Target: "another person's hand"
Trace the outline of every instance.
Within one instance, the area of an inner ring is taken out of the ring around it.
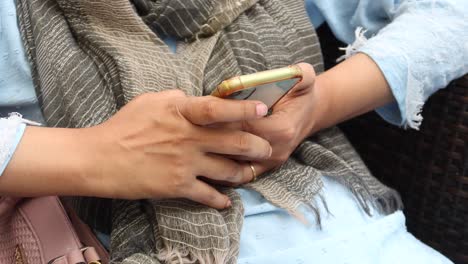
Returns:
[[[343,121],[385,105],[395,100],[389,86],[380,70],[373,60],[365,54],[359,53],[316,77],[312,66],[304,63],[299,64],[303,72],[304,80],[274,106],[272,115],[259,120],[242,122],[241,124],[230,124],[229,127],[243,127],[244,131],[250,132],[268,140],[272,144],[273,150],[271,158],[265,161],[252,161],[258,175],[282,165],[299,144],[306,138],[320,130],[337,124]]]
[[[210,180],[239,184],[250,181],[252,176],[250,169],[245,163],[239,163],[224,157],[224,155],[241,155],[253,160],[268,159],[273,149],[267,141],[245,131],[206,127],[212,123],[235,122],[257,119],[263,117],[268,111],[263,103],[251,101],[230,101],[212,97],[188,97],[181,91],[173,90],[164,92],[144,94],[131,101],[110,119],[102,124],[91,128],[77,129],[65,129],[28,127],[11,163],[0,180],[0,193],[7,191],[22,195],[39,195],[55,193],[65,195],[82,195],[131,199],[148,198],[187,198],[217,208],[224,208],[230,205],[229,198],[198,178],[202,176]],[[51,177],[56,181],[46,183]],[[25,185],[21,186],[21,177]]]
[[[323,115],[324,108],[323,102],[317,99],[321,98],[320,91],[314,89],[315,79],[315,71],[311,65],[304,63],[297,64],[303,70],[303,80],[278,102],[274,107],[271,115],[258,120],[246,121],[241,122],[242,126],[242,130],[255,134],[269,141],[273,149],[272,155],[269,159],[261,161],[251,161],[258,175],[281,166],[289,157],[294,150],[303,140],[314,132],[318,130],[317,123],[319,117]]]

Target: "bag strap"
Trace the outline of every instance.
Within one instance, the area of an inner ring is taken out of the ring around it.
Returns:
[[[89,226],[82,221],[74,210],[67,201],[66,199],[61,199],[63,205],[78,236],[81,242],[86,246],[93,247],[99,256],[102,264],[106,264],[110,263],[109,253],[104,247],[101,243],[96,237]]]

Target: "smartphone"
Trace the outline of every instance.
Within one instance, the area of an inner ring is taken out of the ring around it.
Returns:
[[[234,77],[224,81],[219,85],[216,88],[211,95],[216,97],[239,100],[256,100],[261,101],[267,105],[270,110],[284,95],[285,95],[297,84],[302,80],[303,76],[300,66],[293,65],[287,67],[264,71],[251,74]]]

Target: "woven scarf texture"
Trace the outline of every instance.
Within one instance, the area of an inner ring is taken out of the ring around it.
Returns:
[[[33,69],[33,77],[44,116],[50,127],[88,127],[104,122],[134,97],[146,92],[156,92],[177,87],[190,96],[208,95],[215,86],[230,77],[305,62],[312,64],[317,72],[321,72],[323,67],[319,42],[301,0],[133,0],[17,0],[20,27],[26,51]],[[231,188],[221,189],[234,202],[231,208],[219,211],[187,200],[102,201],[94,198],[75,199],[81,215],[96,226],[96,219],[108,216],[112,209],[111,258],[113,263],[236,263],[243,218],[243,205],[237,192]],[[244,186],[260,193],[269,201],[301,219],[298,208],[304,206],[316,212],[315,198],[320,196],[323,175],[331,176],[351,190],[358,202],[367,213],[372,206],[387,214],[401,208],[400,196],[372,176],[345,137],[336,127],[321,132],[303,142],[285,164],[278,169]],[[177,39],[177,53],[173,53],[160,36]]]

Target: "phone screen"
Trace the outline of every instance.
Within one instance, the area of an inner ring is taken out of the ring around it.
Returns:
[[[238,100],[256,100],[261,101],[267,105],[269,109],[286,94],[292,88],[302,79],[300,78],[294,78],[292,79],[287,79],[287,80],[270,83],[260,85],[238,91],[230,95],[226,98]]]

